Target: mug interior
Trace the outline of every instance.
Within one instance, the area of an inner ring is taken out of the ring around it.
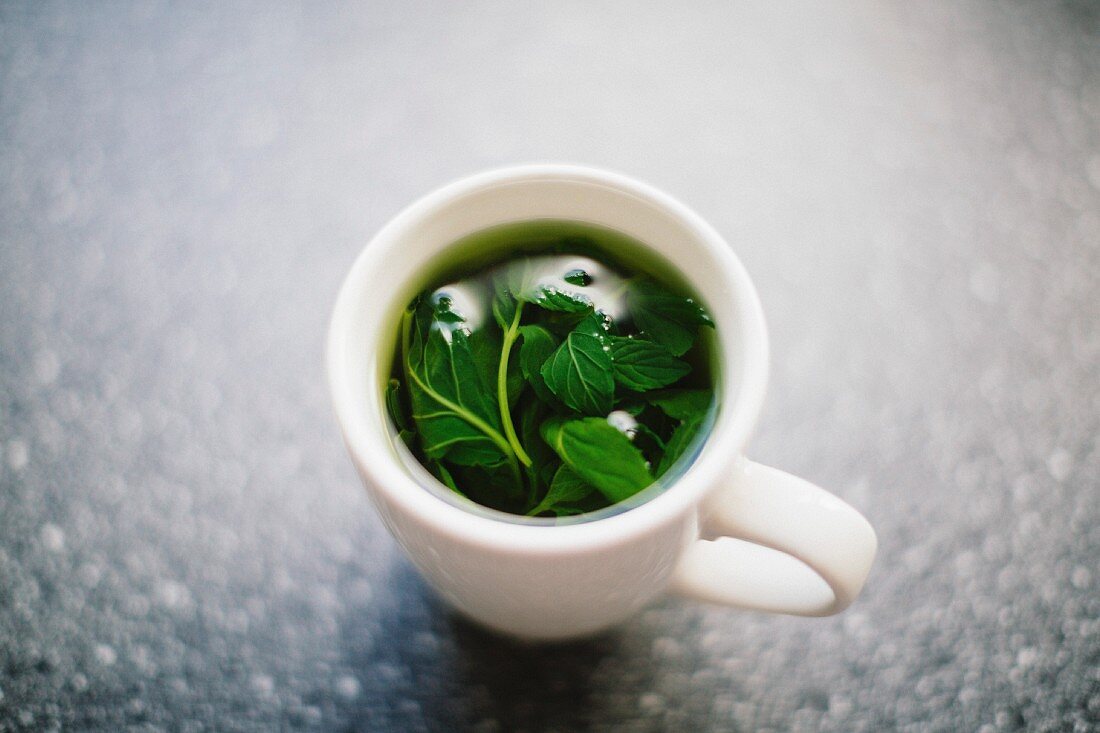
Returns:
[[[330,376],[345,436],[352,451],[370,448],[370,463],[382,462],[384,450],[422,487],[452,506],[493,520],[532,525],[557,525],[592,522],[645,506],[680,492],[715,452],[740,454],[763,397],[767,353],[760,307],[750,281],[733,253],[716,232],[681,204],[642,184],[612,174],[571,166],[531,166],[482,174],[445,187],[409,207],[383,229],[365,249],[341,291],[330,337]],[[522,517],[495,510],[457,497],[440,485],[391,433],[382,392],[390,371],[401,311],[424,284],[424,273],[436,266],[437,258],[458,241],[488,228],[540,219],[566,220],[612,229],[635,240],[677,269],[674,279],[683,279],[703,299],[715,323],[716,393],[718,405],[714,424],[695,462],[669,488],[657,483],[627,502],[564,520]]]

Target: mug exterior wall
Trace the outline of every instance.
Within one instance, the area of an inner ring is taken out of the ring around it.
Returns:
[[[383,492],[377,491],[369,474],[355,463],[383,522],[425,579],[449,604],[477,623],[502,633],[533,640],[561,640],[592,635],[624,620],[665,591],[684,548],[698,536],[694,514],[673,517],[649,533],[580,552],[501,548],[435,532],[390,503]],[[554,526],[534,529],[553,532]]]

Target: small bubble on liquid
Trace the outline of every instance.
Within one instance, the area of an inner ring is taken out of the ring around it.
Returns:
[[[628,412],[624,410],[615,410],[608,414],[607,421],[611,426],[622,432],[630,437],[632,432],[636,431],[638,424],[637,420]]]

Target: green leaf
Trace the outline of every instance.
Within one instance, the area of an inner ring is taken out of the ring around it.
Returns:
[[[563,278],[568,284],[579,286],[587,286],[591,284],[592,278],[584,269],[576,268],[565,273]]]
[[[549,331],[541,326],[536,325],[520,326],[519,330],[522,337],[522,341],[519,353],[519,362],[523,378],[528,380],[539,397],[545,401],[552,400],[552,395],[541,374],[542,366],[559,345],[559,340]]]
[[[580,320],[573,329],[577,332],[593,336],[599,339],[606,346],[609,335],[610,319],[603,312],[591,311]]]
[[[565,464],[612,502],[618,502],[628,498],[652,483],[653,479],[642,454],[625,435],[602,418],[585,418],[569,420],[552,418],[543,423],[541,430],[543,438],[559,456]]]
[[[522,370],[520,360],[520,355],[514,352],[510,354],[506,380],[509,406],[514,408],[520,396],[526,383]]]
[[[557,454],[550,450],[548,445],[540,438],[537,442],[545,447],[550,453],[552,457],[538,469],[538,481],[535,487],[549,487],[558,468],[563,465]]]
[[[396,379],[390,379],[386,388],[385,397],[388,413],[393,424],[400,433],[411,430],[412,425],[411,421],[408,416],[399,394],[401,383]]]
[[[591,297],[583,292],[583,284],[565,279],[568,275],[575,274],[573,270],[561,275],[539,271],[538,267],[533,268],[525,263],[507,278],[508,288],[514,293],[517,300],[534,304],[548,311],[571,313],[579,313],[590,309],[592,305]]]
[[[690,372],[690,366],[684,361],[673,356],[667,348],[655,342],[634,338],[609,336],[615,381],[628,389],[640,392],[667,386],[677,381]]]
[[[633,284],[627,293],[627,304],[637,327],[646,338],[664,345],[677,357],[690,349],[698,334],[698,326],[713,326],[713,322],[703,308],[692,299],[672,293],[652,280],[642,280]]]
[[[694,390],[683,389],[685,390],[668,390],[651,393],[645,396],[646,400],[660,409],[668,416],[678,420],[685,421],[700,417],[710,410],[713,400],[713,393],[709,390],[698,389]]]
[[[464,330],[452,322],[436,320],[437,310],[429,301],[422,299],[411,313],[407,311],[403,325],[403,351],[413,419],[420,435],[422,451],[430,459],[447,459],[459,465],[495,465],[512,458],[511,448],[500,432],[499,414],[492,389],[485,384]]]
[[[605,415],[612,409],[614,394],[614,381],[611,356],[598,337],[573,330],[542,366],[540,372],[548,387],[566,406],[582,414],[595,415]]]
[[[530,516],[535,516],[548,511],[552,511],[560,515],[564,513],[571,513],[576,510],[558,506],[566,503],[580,501],[596,490],[586,482],[574,471],[569,466],[562,464],[554,475],[547,494],[535,508],[526,513]]]
[[[431,471],[445,486],[462,496],[466,495],[458,488],[450,471],[440,461],[432,461],[430,467]]]
[[[560,460],[541,437],[539,428],[548,411],[539,400],[531,399],[521,407],[519,417],[519,436],[532,461],[532,465],[527,467],[528,481],[533,490],[532,500],[538,495],[537,488],[548,486],[555,470],[560,464]]]
[[[492,310],[495,320],[502,330],[507,330],[511,325],[515,316],[516,306],[516,300],[509,289],[498,284],[496,290],[492,303]]]
[[[427,299],[432,306],[433,314],[433,319],[441,323],[455,324],[465,322],[465,317],[460,313],[453,310],[453,298],[444,288],[429,295]]]
[[[676,428],[666,445],[665,452],[660,461],[657,468],[657,476],[662,476],[692,447],[703,423],[702,416],[697,416],[686,421]]]
[[[496,395],[494,391],[497,380],[497,374],[502,345],[502,335],[498,330],[488,327],[483,327],[467,335],[466,339],[470,349],[476,368],[477,374],[472,376],[489,391],[491,397]]]
[[[591,297],[575,291],[549,287],[540,287],[531,294],[523,296],[521,299],[534,304],[546,310],[570,313],[578,313],[586,311],[592,307]]]
[[[469,335],[468,339],[479,373],[479,377],[486,386],[496,386],[498,378],[498,370],[502,352],[503,341],[501,333],[492,328],[483,327]],[[510,355],[506,379],[509,405],[514,405],[524,385],[524,380],[519,359],[513,350]]]
[[[662,452],[666,450],[666,444],[659,434],[644,423],[638,422],[634,429],[635,435],[635,439],[639,439],[638,436],[645,438],[652,442],[654,446],[657,450]]]
[[[461,488],[466,496],[476,502],[499,510],[523,515],[529,504],[526,494],[521,484],[517,483],[510,467],[502,464],[497,466],[452,466],[450,469],[457,486]]]

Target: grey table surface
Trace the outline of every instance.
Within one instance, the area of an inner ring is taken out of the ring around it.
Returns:
[[[1100,725],[1100,8],[1088,3],[635,4],[385,3],[346,5],[0,2],[0,730],[472,730],[477,731],[1086,730]],[[862,599],[833,619],[772,617],[667,599],[592,641],[542,649],[498,639],[454,618],[419,580],[379,522],[342,451],[321,371],[323,333],[337,287],[361,246],[399,208],[425,191],[479,168],[534,160],[572,160],[620,170],[663,187],[705,215],[728,239],[757,281],[773,334],[773,382],[751,455],[814,479],[863,510],[878,530],[881,551]]]

